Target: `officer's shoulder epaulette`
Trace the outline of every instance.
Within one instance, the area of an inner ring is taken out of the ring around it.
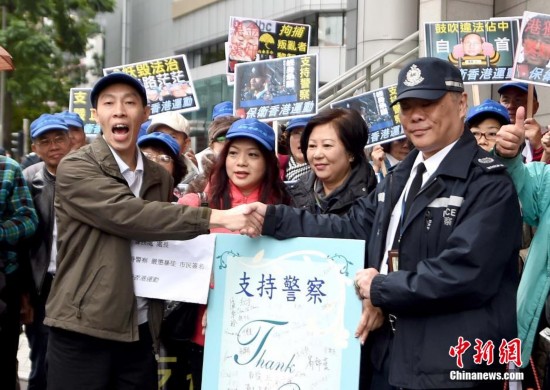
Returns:
[[[500,172],[506,170],[506,166],[495,156],[478,154],[474,159],[473,163],[481,168],[484,172],[488,173],[493,172]]]

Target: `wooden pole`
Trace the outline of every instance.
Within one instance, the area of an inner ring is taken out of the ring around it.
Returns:
[[[480,104],[480,100],[479,85],[475,84],[473,85],[472,86],[472,93],[473,105],[476,106]]]
[[[532,118],[533,116],[533,103],[534,89],[534,85],[532,84],[528,84],[528,95],[526,111],[526,118]]]

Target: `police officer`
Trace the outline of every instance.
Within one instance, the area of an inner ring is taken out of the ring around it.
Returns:
[[[456,371],[502,371],[505,367],[499,365],[499,348],[504,339],[507,346],[516,336],[515,296],[517,288],[517,263],[521,232],[521,220],[517,195],[503,165],[478,146],[472,133],[464,130],[467,102],[460,71],[450,63],[436,58],[421,58],[408,63],[399,73],[397,89],[401,123],[407,136],[416,148],[381,182],[373,193],[357,201],[345,216],[313,215],[291,207],[255,205],[257,213],[265,216],[262,233],[279,239],[300,236],[335,237],[367,240],[366,268],[356,275],[356,290],[363,303],[363,315],[356,332],[361,341],[369,343],[373,389],[502,388],[502,383],[477,381],[473,375],[456,382]],[[493,346],[493,362],[488,361],[489,354],[476,356],[476,339],[484,346]],[[508,362],[512,355],[503,357]]]

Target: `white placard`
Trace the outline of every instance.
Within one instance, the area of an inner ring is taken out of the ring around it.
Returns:
[[[205,234],[190,240],[180,241],[147,241],[132,241],[132,264],[134,279],[134,287],[136,296],[150,298],[206,304],[210,285],[215,239],[215,234]]]

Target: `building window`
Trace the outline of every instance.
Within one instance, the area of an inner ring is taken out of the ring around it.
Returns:
[[[187,58],[190,68],[193,68],[225,60],[225,41],[226,40],[214,43],[191,50],[182,50],[175,53],[177,54],[186,54]]]
[[[345,30],[344,25],[345,19],[341,13],[339,14],[320,14],[318,21],[318,46],[341,46],[345,45]]]
[[[292,23],[307,24],[311,26],[310,46],[342,46],[346,44],[345,35],[345,13],[313,13],[300,18],[291,20]]]

